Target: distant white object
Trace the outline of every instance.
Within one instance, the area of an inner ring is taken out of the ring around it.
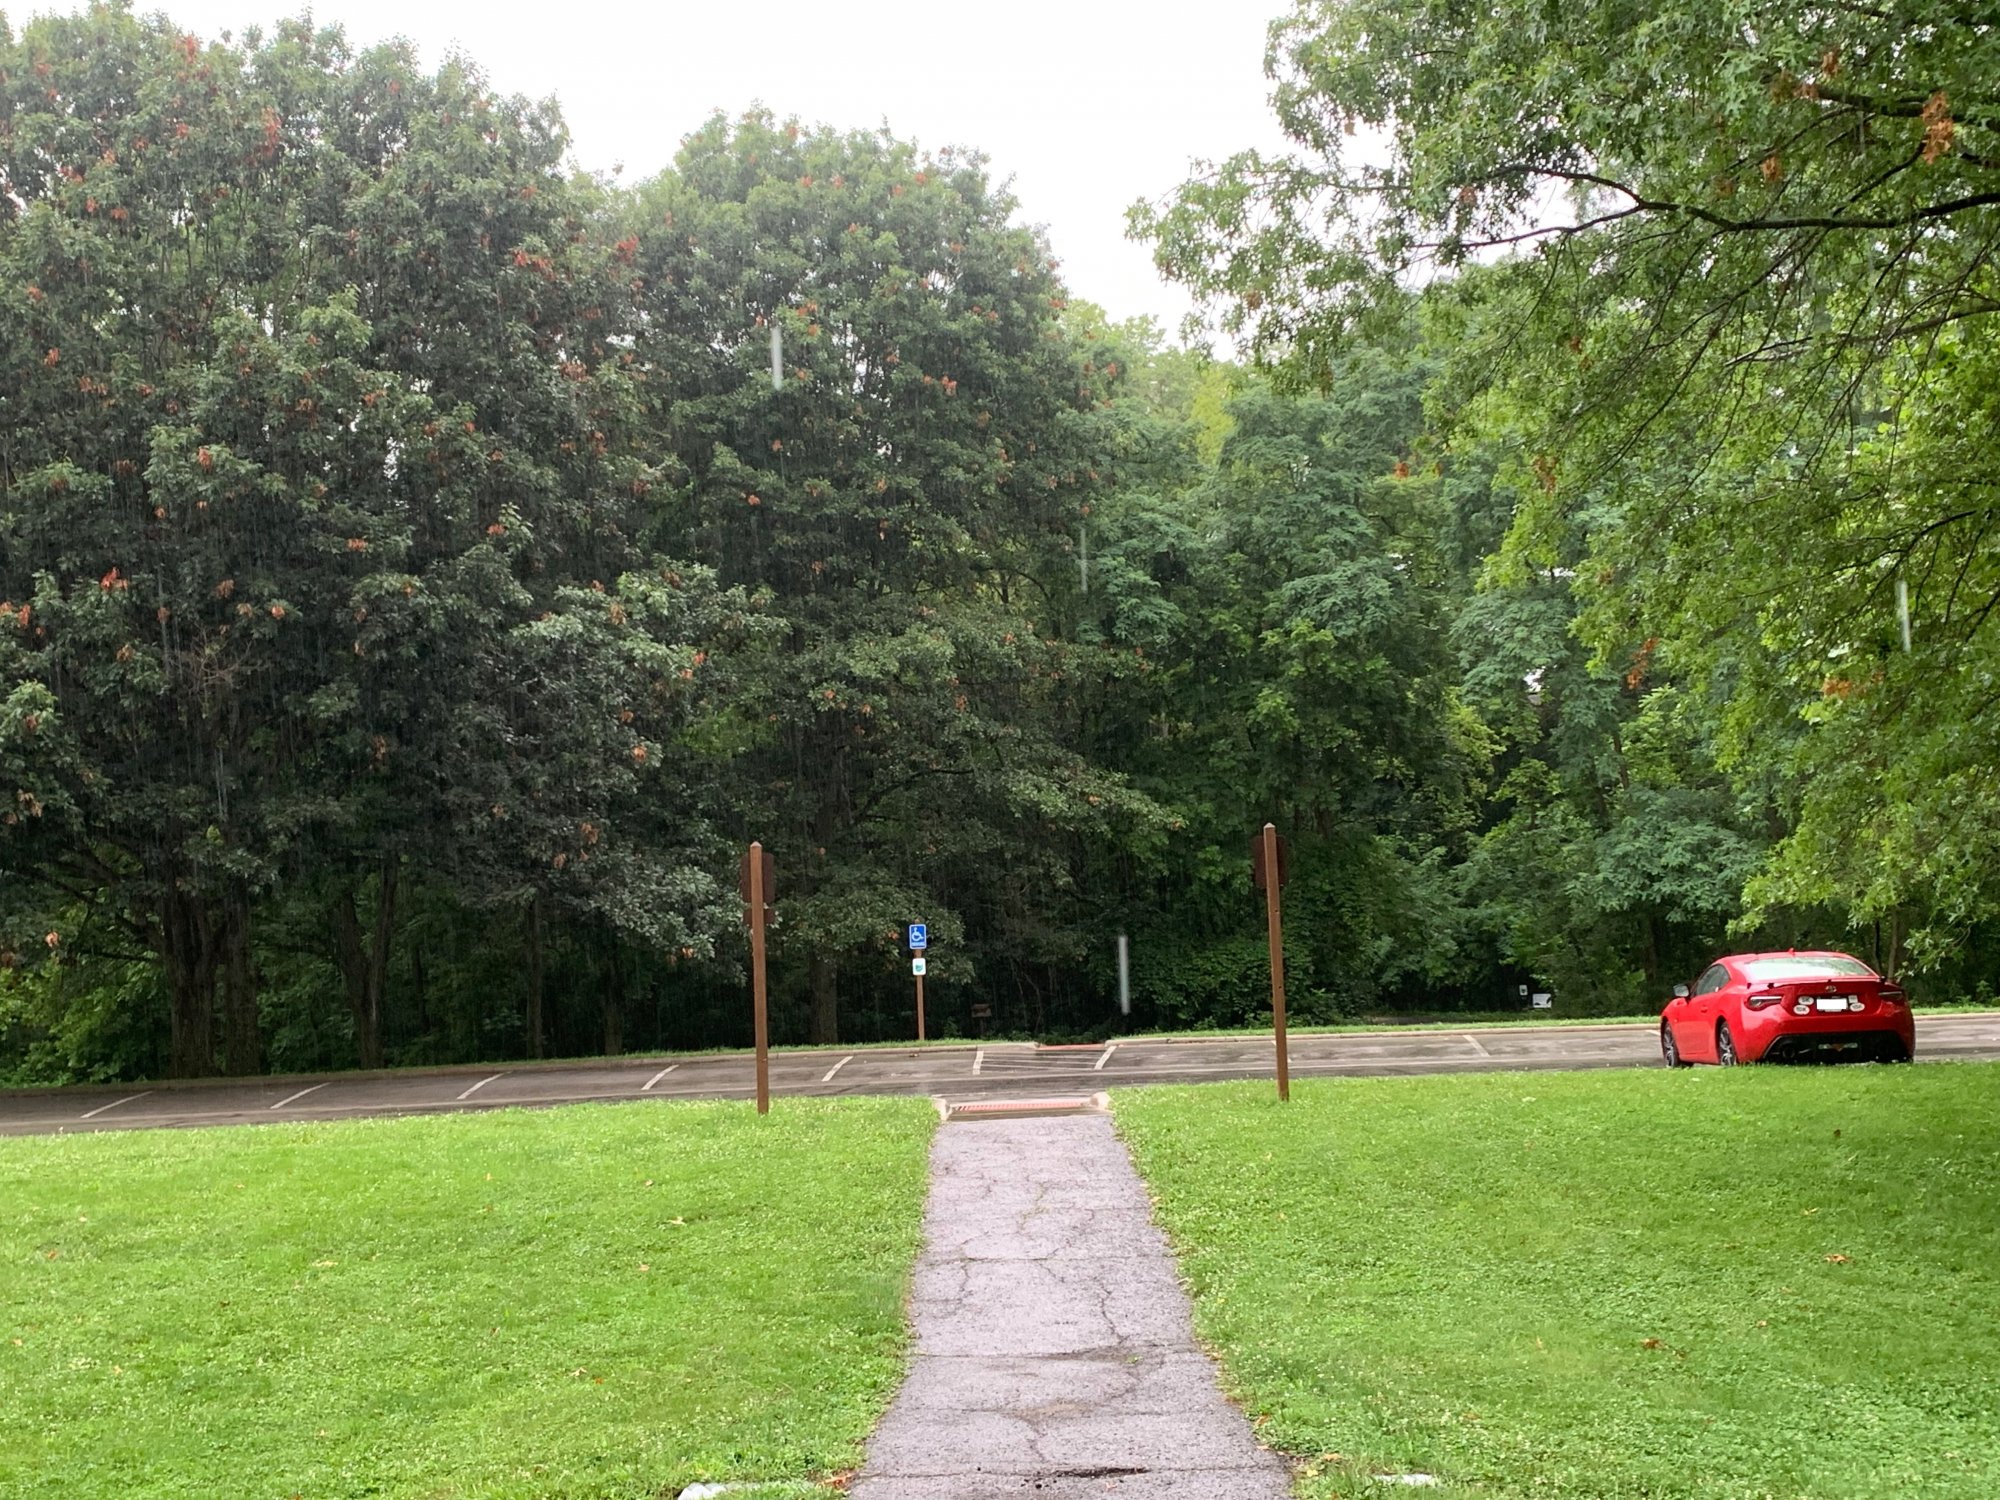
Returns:
[[[1380,1483],[1419,1487],[1431,1487],[1440,1483],[1436,1476],[1427,1473],[1414,1472],[1402,1474],[1374,1476]]]
[[[1551,1009],[1553,1002],[1552,994],[1544,992],[1534,994],[1531,999],[1531,1007],[1537,1009]]]
[[[1119,1003],[1121,1014],[1129,1016],[1131,1009],[1129,963],[1129,942],[1127,934],[1122,932],[1117,935],[1117,968]]]
[[[752,1487],[750,1484],[735,1482],[711,1483],[703,1482],[690,1485],[681,1491],[678,1500],[708,1500],[734,1492],[746,1490]]]
[[[782,335],[780,325],[774,320],[771,327],[770,342],[771,368],[772,385],[774,392],[781,391],[783,387],[783,366]]]
[[[927,973],[927,962],[925,956],[919,955],[912,959],[912,976],[921,977]]]

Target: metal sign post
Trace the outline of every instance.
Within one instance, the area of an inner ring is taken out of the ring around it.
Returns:
[[[916,1036],[919,1042],[926,1041],[924,982],[927,966],[925,951],[928,946],[927,923],[913,922],[908,925],[908,945],[913,953],[912,968],[915,985]]]
[[[1288,849],[1272,823],[1268,823],[1252,841],[1253,883],[1266,894],[1277,1090],[1281,1101],[1289,1101],[1289,1064],[1284,991],[1284,976],[1280,903],[1280,889],[1288,877]]]
[[[757,842],[752,842],[740,865],[740,890],[746,904],[751,956],[756,1095],[758,1114],[769,1113],[769,1083],[765,927],[768,907],[775,890],[774,858]]]

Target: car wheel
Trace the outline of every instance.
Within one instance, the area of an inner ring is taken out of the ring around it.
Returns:
[[[1663,1021],[1660,1033],[1660,1043],[1664,1064],[1670,1068],[1681,1068],[1689,1066],[1680,1054],[1673,1035],[1671,1024]]]
[[[1718,1023],[1716,1038],[1717,1060],[1720,1066],[1737,1066],[1740,1062],[1732,1034],[1725,1020]]]

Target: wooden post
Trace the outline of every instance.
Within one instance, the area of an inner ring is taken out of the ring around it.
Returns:
[[[742,863],[742,893],[746,902],[751,955],[756,1096],[757,1110],[760,1115],[769,1113],[768,1029],[765,942],[766,908],[770,898],[768,857],[760,842],[752,841]]]
[[[925,1007],[924,1000],[924,975],[918,974],[915,978],[916,1027],[918,1042],[926,1041]]]
[[[1284,990],[1284,966],[1280,904],[1280,888],[1283,882],[1278,835],[1274,824],[1266,823],[1261,838],[1261,864],[1267,903],[1267,925],[1271,978],[1272,1007],[1276,1060],[1277,1091],[1281,1101],[1289,1101],[1289,1067]]]

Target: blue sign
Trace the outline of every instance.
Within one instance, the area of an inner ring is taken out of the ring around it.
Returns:
[[[908,945],[911,950],[922,951],[928,947],[927,923],[913,922],[908,925]]]

